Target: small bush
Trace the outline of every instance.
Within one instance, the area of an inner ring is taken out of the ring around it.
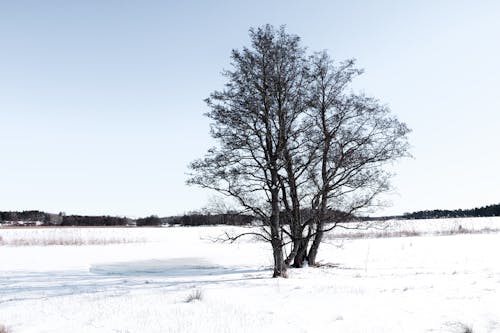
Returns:
[[[185,302],[187,303],[190,303],[196,301],[201,301],[203,297],[202,291],[198,289],[194,291],[186,298]],[[0,333],[2,333],[1,331]]]
[[[5,326],[0,324],[0,333],[11,333],[12,331],[8,328]]]

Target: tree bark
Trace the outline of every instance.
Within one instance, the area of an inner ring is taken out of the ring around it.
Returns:
[[[281,239],[273,237],[272,241],[271,242],[273,251],[274,265],[273,278],[281,277],[286,278],[287,276],[287,268],[284,262],[283,257],[283,248],[282,244]]]
[[[271,242],[273,253],[274,263],[274,267],[273,278],[280,277],[287,278],[286,266],[284,261],[283,244],[281,233],[280,217],[279,200],[279,187],[277,186],[271,190],[271,198],[272,214],[270,218]],[[272,179],[276,185],[278,178],[274,168],[272,168]]]
[[[304,264],[304,262],[307,258],[307,249],[309,242],[309,238],[306,238],[301,241],[298,247],[297,252],[294,259],[293,266],[293,267],[298,268],[302,268]]]
[[[322,241],[324,232],[322,231],[323,229],[323,223],[319,222],[317,226],[316,234],[313,241],[308,253],[307,257],[308,263],[311,266],[317,266],[316,259],[319,247]]]

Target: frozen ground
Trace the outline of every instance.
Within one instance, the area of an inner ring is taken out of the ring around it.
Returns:
[[[403,221],[389,222],[367,231],[338,229],[321,248],[320,258],[326,267],[291,270],[289,279],[270,279],[271,256],[267,244],[248,240],[233,244],[213,243],[211,239],[223,233],[227,227],[176,228],[140,228],[0,229],[0,324],[10,327],[13,333],[24,332],[142,332],[439,332],[465,332],[466,325],[475,332],[500,332],[500,263],[497,256],[500,251],[500,218],[426,221]],[[199,290],[203,299],[186,303],[187,298]],[[457,235],[458,230],[471,232]],[[400,235],[420,235],[407,238]]]

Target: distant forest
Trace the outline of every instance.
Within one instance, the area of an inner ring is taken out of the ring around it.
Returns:
[[[218,225],[233,225],[237,226],[246,225],[250,225],[254,220],[253,216],[234,213],[218,214],[189,213],[181,216],[159,217],[153,215],[145,218],[133,219],[125,217],[97,216],[67,215],[63,213],[55,214],[34,210],[29,211],[0,211],[0,224],[6,224],[30,226],[38,225],[43,226],[148,226],[176,225],[187,226]],[[376,218],[363,217],[362,220],[375,220],[395,218],[404,219],[426,219],[500,216],[500,204],[499,204],[470,209],[446,210],[430,210],[407,213],[401,216],[380,217]]]
[[[475,217],[485,217],[500,216],[500,203],[495,205],[491,205],[485,206],[478,208],[469,209],[447,210],[433,210],[419,211],[411,213],[406,213],[400,218],[409,219],[422,219],[445,218]]]
[[[166,217],[161,218],[153,215],[145,218],[133,219],[125,217],[67,215],[63,213],[53,214],[35,210],[30,211],[0,211],[0,224],[6,224],[30,226],[133,226],[149,226],[176,225],[189,226],[212,225],[250,225],[254,217],[233,213],[221,214],[211,214],[191,213],[180,216]]]

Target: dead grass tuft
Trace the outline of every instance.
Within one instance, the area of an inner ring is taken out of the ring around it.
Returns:
[[[185,300],[186,303],[190,303],[196,301],[200,301],[203,299],[203,295],[201,290],[197,289],[198,290],[193,291]]]

